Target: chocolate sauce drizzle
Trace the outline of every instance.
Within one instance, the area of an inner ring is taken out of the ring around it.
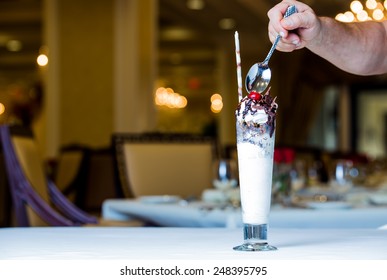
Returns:
[[[268,116],[268,120],[266,123],[270,128],[270,136],[271,138],[275,130],[275,124],[276,112],[279,105],[275,102],[277,97],[271,97],[270,94],[270,88],[262,97],[259,101],[255,100],[248,97],[248,96],[244,97],[238,105],[236,112],[236,116],[240,116],[241,113],[242,115],[243,120],[250,111],[251,115],[255,115],[258,110],[263,109]],[[241,112],[241,104],[245,102],[245,109]]]

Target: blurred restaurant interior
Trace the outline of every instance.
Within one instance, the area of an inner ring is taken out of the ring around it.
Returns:
[[[234,32],[239,31],[243,76],[252,64],[263,59],[271,46],[267,33],[267,12],[279,0],[123,0],[0,0],[0,124],[22,124],[32,127],[42,158],[48,162],[55,162],[64,147],[81,145],[97,149],[110,147],[113,133],[140,133],[144,132],[200,134],[215,137],[223,150],[236,146],[234,112],[238,102],[235,57]],[[387,155],[387,75],[361,77],[343,72],[304,48],[292,53],[275,52],[270,62],[272,71],[271,92],[279,104],[276,133],[276,147],[292,148],[300,151],[315,150],[346,155],[361,155],[369,160],[384,159]],[[320,15],[333,17],[350,9],[351,0],[304,0]]]
[[[237,103],[234,45],[234,30],[240,33],[242,65],[242,73],[246,73],[251,65],[265,56],[271,44],[267,35],[267,10],[278,1],[231,0],[226,2],[217,0],[195,1],[178,0],[108,1],[79,1],[1,0],[0,59],[0,97],[5,109],[1,117],[1,123],[14,121],[12,105],[19,102],[30,111],[30,119],[46,157],[56,156],[60,147],[72,143],[80,143],[99,147],[109,144],[111,133],[123,131],[141,132],[146,131],[208,133],[218,133],[221,144],[235,143],[233,112]],[[344,73],[306,50],[291,53],[275,52],[271,62],[273,77],[271,87],[272,95],[277,97],[280,108],[277,120],[277,145],[310,146],[333,150],[362,152],[372,156],[384,156],[386,152],[385,129],[386,98],[385,94],[386,76],[360,77]],[[331,0],[327,1],[305,0],[321,15],[334,16],[349,9],[350,1]],[[185,98],[185,108],[173,108],[154,102],[157,88],[170,88]],[[211,109],[211,96],[216,93],[221,95],[221,108]],[[39,54],[48,55],[48,65],[38,66],[36,61]],[[363,113],[368,107],[372,108],[373,114]],[[364,106],[358,107],[360,100]]]

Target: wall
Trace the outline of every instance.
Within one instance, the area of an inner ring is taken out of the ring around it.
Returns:
[[[58,1],[59,42],[60,70],[61,79],[59,83],[60,91],[60,136],[60,145],[76,142],[85,143],[96,146],[106,145],[111,141],[109,137],[113,126],[112,116],[113,106],[112,102],[113,86],[113,9],[111,1],[97,0],[78,1],[74,0]]]
[[[153,91],[156,72],[156,14],[157,2],[152,0],[117,0],[113,1],[97,0],[44,0],[44,40],[49,50],[49,64],[44,74],[45,90],[46,96],[42,118],[34,127],[45,157],[55,157],[61,146],[73,143],[79,143],[97,147],[109,145],[112,133],[116,131],[140,131],[147,130],[154,125]]]

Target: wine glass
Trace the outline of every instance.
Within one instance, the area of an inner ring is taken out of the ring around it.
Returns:
[[[213,186],[217,189],[219,190],[226,191],[236,187],[238,183],[237,181],[237,177],[236,164],[234,160],[230,159],[219,159],[214,162],[213,178]]]
[[[268,244],[267,237],[271,199],[273,172],[273,162],[275,138],[275,133],[270,133],[271,127],[267,124],[261,124],[260,127],[248,126],[237,121],[236,127],[237,131],[237,143],[238,165],[243,227],[244,243],[232,249],[242,251],[265,251],[276,250],[277,248]]]

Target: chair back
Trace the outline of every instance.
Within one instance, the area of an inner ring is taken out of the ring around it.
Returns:
[[[12,135],[12,142],[15,149],[16,155],[23,170],[27,178],[34,187],[35,191],[48,203],[50,202],[48,192],[44,166],[42,165],[43,161],[40,156],[40,154],[34,142],[32,137],[26,137],[22,135]]]
[[[44,167],[43,167],[39,152],[33,140],[33,136],[31,131],[19,126],[11,126],[11,142],[13,146],[15,155],[18,160],[20,165],[24,167],[23,170],[24,174],[35,190],[38,194],[46,203],[50,204],[46,181]],[[30,226],[47,226],[47,223],[40,218],[31,208],[28,204],[24,206]]]
[[[12,226],[12,207],[10,191],[8,186],[8,182],[5,168],[4,157],[3,153],[1,149],[1,144],[0,146],[0,228],[3,227],[7,227]]]
[[[85,209],[84,205],[86,190],[89,162],[90,148],[82,145],[74,144],[68,145],[61,148],[57,159],[57,163],[54,174],[54,180],[57,187],[70,201],[82,209]]]
[[[45,170],[31,130],[21,127],[9,127],[6,125],[0,125],[0,137],[3,150],[5,164],[15,212],[16,219],[19,226],[45,226],[49,225],[60,226],[65,226],[78,225],[84,223],[97,223],[95,218],[81,211],[69,202],[53,183],[47,179]]]
[[[213,138],[195,135],[175,134],[141,134],[119,133],[113,135],[113,139],[116,155],[119,179],[124,193],[127,197],[135,197],[149,195],[177,195],[183,197],[189,197],[191,196],[200,197],[204,189],[211,187],[212,175],[212,167],[213,161],[216,155],[216,142]]]
[[[110,147],[93,148],[90,152],[87,176],[87,180],[85,194],[85,208],[90,212],[100,213],[102,204],[107,199],[120,197],[117,193],[117,189],[114,172],[115,172],[114,156],[113,151]]]

